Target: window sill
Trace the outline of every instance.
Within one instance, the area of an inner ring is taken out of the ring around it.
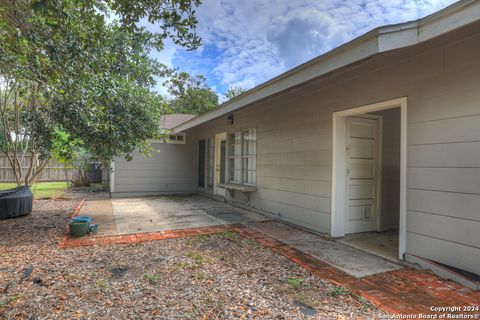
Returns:
[[[222,184],[224,185],[219,185],[219,186],[229,190],[239,190],[243,192],[253,192],[257,191],[257,188],[254,186],[243,185],[237,184]]]

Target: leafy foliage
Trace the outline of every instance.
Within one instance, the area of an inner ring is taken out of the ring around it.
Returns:
[[[225,98],[228,100],[230,100],[243,93],[247,91],[246,90],[241,88],[236,87],[232,87],[228,89],[225,95]]]
[[[137,149],[145,151],[148,147],[144,139],[158,134],[158,123],[165,107],[165,101],[151,90],[155,83],[153,76],[163,74],[164,68],[148,57],[149,51],[143,45],[144,39],[133,36],[118,27],[114,27],[102,34],[102,45],[84,50],[83,54],[90,57],[83,65],[91,71],[82,79],[77,78],[73,83],[68,83],[51,99],[56,106],[53,114],[73,135],[81,138],[87,148],[94,154],[103,158],[107,158],[123,154],[128,154]],[[69,78],[74,78],[75,74],[65,75]]]
[[[152,90],[156,76],[165,76],[168,69],[148,57],[153,48],[161,49],[165,38],[170,37],[177,43],[189,49],[196,49],[201,41],[195,33],[195,7],[201,4],[199,0],[37,0],[4,0],[0,5],[0,147],[2,152],[10,157],[9,161],[16,174],[18,184],[31,184],[44,167],[53,151],[56,156],[67,160],[66,154],[71,142],[80,140],[84,147],[93,154],[105,159],[129,154],[135,150],[149,151],[145,139],[158,134],[158,123],[167,103]],[[25,175],[21,172],[19,156],[27,151],[33,155],[31,167]],[[138,25],[142,19],[159,26],[156,33]],[[107,22],[109,13],[119,17],[119,21]]]
[[[83,162],[87,161],[86,160],[86,152],[83,146],[83,142],[78,139],[72,138],[70,134],[67,132],[59,130],[55,130],[51,150],[51,157],[60,163],[64,165],[65,180],[68,186],[69,183],[68,170],[68,166],[72,166],[75,164],[76,160],[83,156]],[[79,168],[80,172],[83,168]]]
[[[68,165],[72,163],[82,152],[83,143],[81,140],[72,138],[70,134],[67,132],[59,130],[54,131],[54,138],[52,144],[51,152],[52,158],[61,163]]]
[[[170,108],[173,113],[183,113],[200,115],[218,106],[218,96],[207,86],[205,77],[200,75],[195,75],[193,76],[185,72],[174,72],[172,76],[165,84],[167,85],[169,92],[173,98],[168,103]]]
[[[157,49],[163,49],[163,40],[169,36],[175,43],[191,50],[200,47],[200,39],[194,31],[197,21],[195,14],[195,8],[199,6],[201,2],[200,0],[159,0],[155,1],[147,0],[108,0],[106,3],[110,9],[120,16],[120,21],[123,26],[136,33],[146,34],[150,37]],[[146,20],[151,23],[158,23],[160,31],[155,34],[147,31],[146,29],[137,27],[137,21]]]

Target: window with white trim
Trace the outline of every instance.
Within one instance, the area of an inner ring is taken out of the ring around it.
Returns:
[[[230,183],[256,186],[256,148],[257,136],[255,128],[244,130],[229,134],[229,181]]]
[[[243,151],[242,155],[243,163],[243,183],[249,185],[256,185],[256,143],[257,139],[256,134],[256,129],[250,129],[243,131]]]

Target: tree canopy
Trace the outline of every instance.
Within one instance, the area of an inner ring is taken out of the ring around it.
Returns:
[[[170,79],[165,83],[172,98],[167,102],[171,112],[178,113],[182,113],[200,115],[218,106],[218,95],[207,86],[205,77],[201,75],[191,75],[185,72],[174,72]]]
[[[225,95],[225,97],[227,100],[227,101],[232,99],[237,96],[245,92],[246,92],[246,90],[242,88],[236,87],[230,87],[227,91]]]
[[[0,150],[8,157],[19,183],[31,183],[43,168],[50,157],[59,131],[65,132],[72,139],[80,141],[84,147],[94,155],[107,159],[121,155],[127,155],[134,151],[148,149],[145,139],[158,133],[158,124],[167,102],[154,92],[155,76],[165,76],[166,68],[148,56],[153,48],[162,49],[164,38],[171,37],[176,43],[195,50],[201,43],[195,32],[195,7],[199,5],[199,0],[42,0],[4,0],[0,6],[0,128]],[[32,163],[27,173],[22,174],[18,158],[22,150],[32,154]],[[157,33],[138,26],[138,22],[145,19],[159,27]],[[109,14],[119,19],[113,21],[106,18]]]

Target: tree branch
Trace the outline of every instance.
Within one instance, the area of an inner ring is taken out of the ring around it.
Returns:
[[[48,159],[43,160],[43,162],[38,166],[36,171],[35,171],[30,179],[29,178],[28,184],[29,186],[35,183],[37,178],[40,173],[42,173],[46,166],[50,160],[50,157],[46,158]]]

